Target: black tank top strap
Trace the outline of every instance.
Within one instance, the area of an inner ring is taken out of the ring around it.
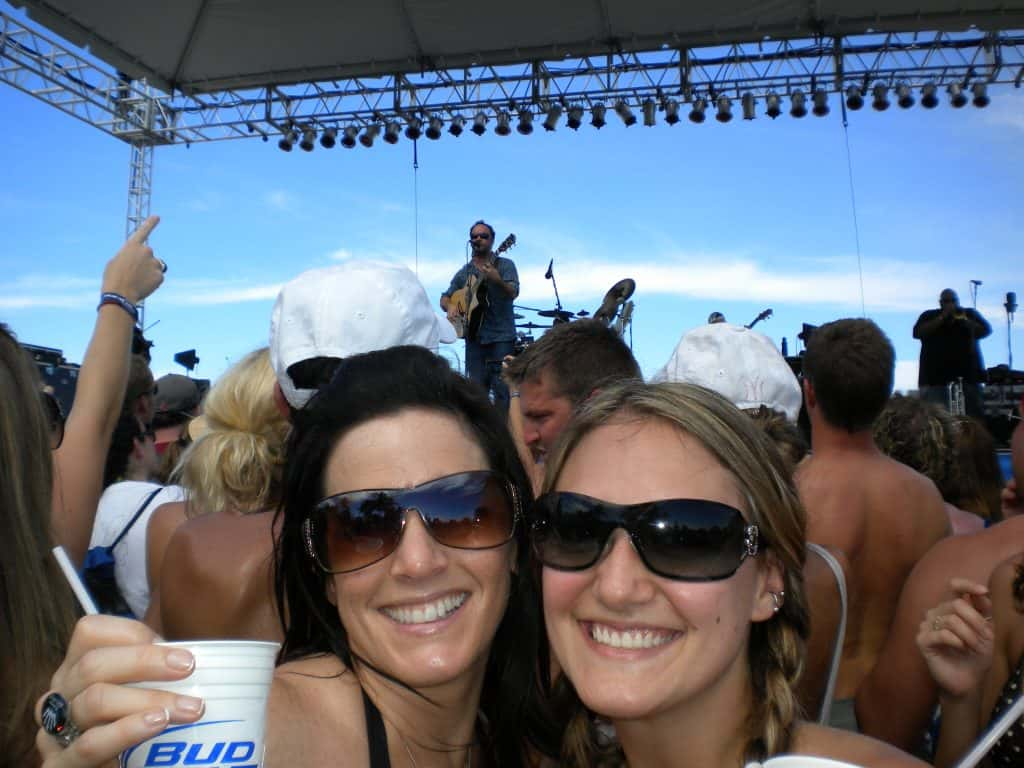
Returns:
[[[370,768],[391,768],[390,759],[388,751],[387,735],[383,719],[377,707],[364,691],[362,691],[367,732]]]

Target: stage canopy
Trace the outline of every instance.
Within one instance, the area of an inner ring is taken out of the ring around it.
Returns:
[[[663,0],[520,0],[504,3],[469,0],[288,0],[178,0],[152,3],[135,0],[12,0],[13,4],[26,7],[34,20],[133,79],[143,78],[165,92],[193,94],[301,83],[501,65],[538,60],[576,59],[598,55],[774,40],[827,38],[891,32],[1024,29],[1024,0],[889,0],[885,2],[781,0],[722,0],[703,4]]]

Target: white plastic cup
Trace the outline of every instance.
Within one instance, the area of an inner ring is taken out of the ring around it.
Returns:
[[[792,768],[861,768],[853,764],[816,756],[804,755],[780,755],[769,759],[763,763],[749,763],[745,768]]]
[[[171,724],[159,735],[124,752],[120,760],[120,768],[261,768],[263,761],[266,705],[279,645],[271,642],[223,640],[160,643],[167,646],[186,649],[195,657],[195,669],[189,677],[176,681],[151,681],[136,683],[132,687],[157,689],[200,698],[205,701],[205,710],[201,719],[195,723],[179,725]]]

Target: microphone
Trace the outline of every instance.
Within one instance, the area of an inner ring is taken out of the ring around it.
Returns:
[[[1007,292],[1005,304],[1004,306],[1008,314],[1014,314],[1017,309],[1017,298],[1015,292]]]
[[[553,278],[553,258],[549,261],[549,265],[545,274],[545,279],[549,280]]]
[[[984,283],[980,280],[976,280],[972,279],[971,281],[970,279],[970,283],[976,286],[980,286]]]

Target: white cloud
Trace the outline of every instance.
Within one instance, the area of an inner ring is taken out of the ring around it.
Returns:
[[[918,360],[897,360],[896,363],[894,377],[894,391],[906,393],[913,390],[917,390],[918,386]]]
[[[984,110],[984,121],[990,125],[1010,128],[1024,133],[1024,110],[1021,110],[1018,101],[1014,96],[1007,99],[997,99],[992,101],[988,108]]]
[[[328,258],[335,261],[347,261],[352,259],[353,254],[349,249],[343,248],[338,248],[329,254]]]
[[[264,194],[264,201],[266,205],[281,211],[291,211],[295,206],[295,200],[292,194],[285,190],[274,190]]]

